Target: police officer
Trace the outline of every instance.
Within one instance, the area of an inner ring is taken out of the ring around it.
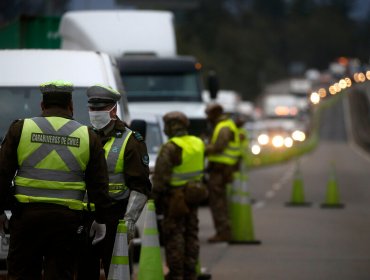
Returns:
[[[41,84],[40,89],[43,95],[41,104],[42,116],[13,121],[1,146],[0,155],[0,209],[4,214],[6,199],[12,191],[15,199],[10,220],[10,243],[7,261],[8,279],[40,279],[43,267],[45,279],[74,279],[74,269],[77,244],[77,231],[80,224],[83,205],[82,201],[86,190],[96,207],[96,216],[91,228],[91,233],[95,235],[94,244],[104,238],[106,210],[110,205],[110,199],[108,195],[108,180],[107,167],[101,143],[93,131],[73,120],[73,109],[72,96],[73,86],[70,82],[62,81],[54,81]],[[7,221],[6,216],[2,214],[0,218],[0,233],[4,235],[4,226]],[[14,188],[10,186],[14,177]]]
[[[229,221],[227,201],[226,185],[232,181],[233,177],[233,173],[237,168],[240,157],[240,141],[238,129],[233,120],[223,113],[223,107],[217,103],[210,103],[206,108],[207,119],[213,129],[212,135],[209,144],[206,145],[206,155],[208,159],[208,165],[207,169],[209,177],[208,181],[209,199],[209,204],[211,211],[216,232],[214,236],[208,239],[209,242],[225,242],[230,241],[231,235],[230,221]]]
[[[161,226],[166,256],[167,264],[169,268],[169,272],[166,276],[166,280],[178,280],[182,279],[191,280],[196,279],[196,265],[199,255],[198,224],[197,207],[201,200],[205,198],[206,187],[202,188],[202,182],[204,167],[204,142],[199,138],[194,136],[188,135],[187,128],[189,124],[188,118],[181,112],[174,111],[168,113],[163,116],[165,126],[164,131],[169,138],[168,142],[162,146],[157,158],[153,178],[153,194],[157,208],[164,216]]]
[[[117,106],[121,96],[119,92],[105,85],[95,85],[88,88],[87,92],[90,121],[95,131],[99,136],[104,148],[108,167],[109,177],[109,193],[114,202],[109,212],[109,218],[106,224],[107,230],[105,239],[91,250],[85,257],[79,268],[79,279],[99,279],[100,271],[100,259],[101,259],[106,277],[108,277],[109,270],[115,239],[117,227],[120,219],[124,219],[128,228],[128,238],[129,242],[135,236],[135,224],[139,217],[146,202],[151,189],[151,183],[149,179],[149,159],[145,142],[142,136],[137,132],[131,131],[123,121],[121,121],[117,115]]]

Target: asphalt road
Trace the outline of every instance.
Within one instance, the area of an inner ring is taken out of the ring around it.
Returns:
[[[214,234],[209,208],[204,207],[200,209],[201,264],[212,275],[212,279],[257,280],[332,280],[353,280],[370,279],[370,158],[353,143],[350,131],[350,125],[347,102],[345,98],[322,114],[319,145],[314,151],[298,159],[282,164],[250,171],[249,185],[251,190],[251,196],[257,201],[253,205],[253,225],[256,239],[262,241],[261,245],[248,245],[208,244],[205,239]],[[312,202],[311,207],[287,207],[284,203],[289,201],[292,188],[292,178],[298,161],[302,172],[306,202]],[[342,209],[324,209],[319,206],[326,200],[327,184],[330,174],[335,169],[335,178],[341,202],[346,206]]]

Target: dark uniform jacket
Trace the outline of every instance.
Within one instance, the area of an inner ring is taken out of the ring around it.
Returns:
[[[126,186],[130,189],[144,194],[149,197],[151,190],[151,183],[149,179],[149,159],[146,145],[142,136],[137,132],[133,131],[132,136],[128,139],[124,154],[124,175]],[[123,133],[127,129],[125,123],[118,119],[104,130],[96,131],[99,136],[103,145],[112,137],[122,137]],[[116,209],[121,207],[118,202],[117,206],[113,206],[111,209],[112,213],[117,213],[117,210],[121,210],[120,215],[124,214],[125,209]],[[122,215],[118,218],[123,218]]]
[[[108,177],[106,161],[104,155],[104,151],[97,135],[89,128],[90,158],[85,171],[85,177],[86,187],[90,200],[95,203],[96,211],[96,221],[100,223],[104,223],[108,214],[107,210],[111,204],[111,200],[108,195]],[[11,125],[0,149],[0,213],[3,213],[6,207],[6,201],[9,196],[10,188],[15,174],[18,169],[17,150],[20,139],[24,121],[22,120],[16,120]],[[42,116],[45,117],[50,117],[52,116],[72,119],[72,116],[68,114],[65,110],[58,108],[51,108],[43,111]]]

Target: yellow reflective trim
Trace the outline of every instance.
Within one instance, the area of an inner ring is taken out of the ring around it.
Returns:
[[[58,199],[54,198],[37,197],[33,197],[17,194],[15,196],[18,201],[22,203],[48,203],[60,205],[65,206],[73,210],[83,210],[83,204],[81,201],[75,200]]]
[[[15,179],[15,185],[17,185],[27,187],[33,187],[42,189],[53,189],[64,190],[62,189],[79,190],[84,191],[85,189],[85,182],[67,182],[69,183],[64,182],[54,181],[38,180],[32,179],[16,176]]]

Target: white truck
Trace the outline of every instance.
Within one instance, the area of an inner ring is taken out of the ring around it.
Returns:
[[[205,103],[202,97],[203,88],[200,71],[202,66],[192,56],[181,56],[177,54],[176,38],[172,12],[166,11],[135,10],[114,10],[110,11],[78,11],[68,12],[63,15],[60,25],[60,32],[63,49],[83,49],[108,52],[117,59],[122,78],[129,102],[129,107],[132,112],[162,115],[168,111],[177,110],[186,114],[190,120],[190,132],[199,135],[205,131]]]

